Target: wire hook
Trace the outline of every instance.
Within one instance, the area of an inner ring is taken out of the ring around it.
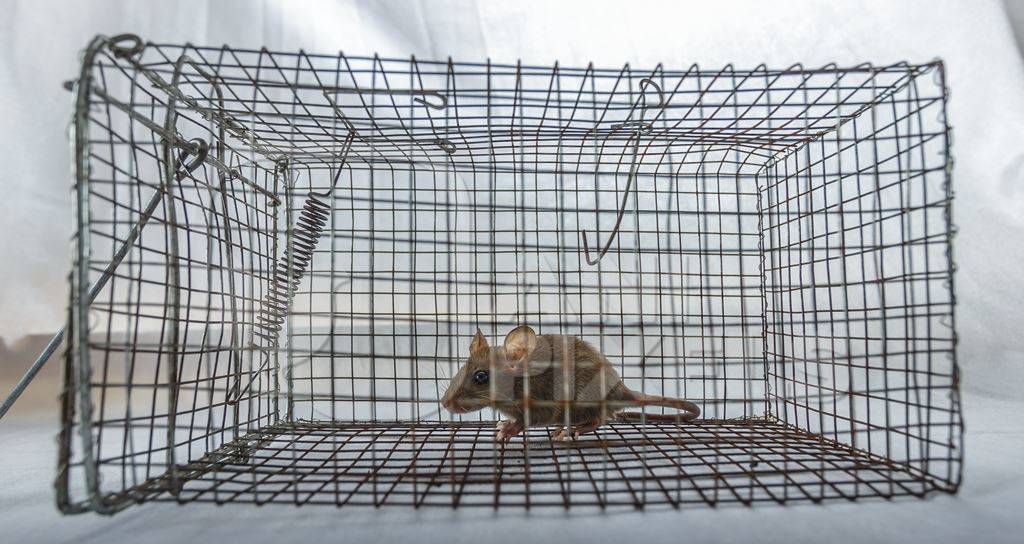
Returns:
[[[642,113],[639,120],[628,120],[613,126],[613,131],[634,126],[636,130],[633,136],[633,150],[627,182],[612,231],[607,241],[600,249],[596,257],[592,258],[588,232],[580,229],[585,258],[588,264],[595,265],[606,255],[619,232],[630,193],[636,179],[640,139],[642,135],[653,130],[653,123],[644,121]],[[641,94],[640,99],[643,103],[640,108],[642,112],[652,109],[664,110],[666,106],[664,93],[660,86],[650,78],[645,78],[640,81]],[[648,86],[653,86],[658,96],[658,101],[656,105],[648,105],[647,90]]]
[[[433,142],[449,155],[454,154],[457,149],[456,145],[448,139],[439,137]]]
[[[448,101],[447,97],[439,92],[435,91],[415,91],[413,92],[418,93],[425,97],[432,97],[437,99],[441,102],[437,104],[432,103],[425,99],[417,96],[413,96],[413,101],[432,109],[437,110],[443,110],[447,107]]]
[[[137,55],[142,52],[146,45],[138,35],[127,33],[112,36],[109,40],[107,46],[116,58],[128,59]],[[126,43],[131,45],[124,45]]]
[[[337,94],[360,94],[383,95],[406,95],[412,97],[412,101],[429,108],[437,110],[442,110],[446,108],[448,104],[448,100],[446,96],[439,91],[429,90],[405,89],[366,89],[351,87],[335,87],[331,88],[324,88],[322,92],[334,104],[336,109],[339,107],[330,99],[330,95]],[[428,97],[439,101],[436,103],[426,99]]]
[[[180,150],[177,160],[175,177],[179,181],[183,179],[197,169],[205,160],[209,151],[209,146],[207,142],[200,138],[194,138],[188,142],[196,147],[194,148],[180,144],[175,144]],[[191,155],[195,155],[187,163],[186,159]]]
[[[649,78],[644,78],[640,80],[640,85],[642,94],[641,97],[644,103],[642,107],[643,110],[653,109],[655,108],[661,110],[665,109],[666,105],[664,92],[658,83]],[[647,104],[647,95],[646,91],[648,86],[653,86],[658,95],[658,103],[652,107]]]

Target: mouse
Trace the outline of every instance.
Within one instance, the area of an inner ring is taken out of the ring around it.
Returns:
[[[594,431],[608,420],[690,421],[700,416],[700,408],[692,402],[678,398],[649,395],[629,389],[606,357],[583,339],[569,335],[537,334],[529,325],[521,325],[509,332],[501,346],[491,347],[479,327],[469,347],[469,357],[452,378],[440,402],[449,413],[462,414],[492,407],[508,419],[498,423],[495,440],[503,443],[532,426],[555,426],[551,439],[566,441]],[[657,415],[623,410],[645,406],[660,406],[681,410],[678,415]]]

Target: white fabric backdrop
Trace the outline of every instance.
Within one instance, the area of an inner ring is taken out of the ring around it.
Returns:
[[[1024,139],[1019,135],[1024,117],[1024,67],[1000,1],[956,1],[730,2],[711,0],[659,4],[638,2],[492,2],[477,4],[447,0],[402,2],[338,1],[181,1],[173,2],[0,0],[0,195],[0,339],[9,341],[26,334],[50,332],[60,326],[64,316],[70,225],[70,157],[66,135],[72,99],[60,86],[77,72],[78,52],[95,33],[134,32],[149,40],[283,49],[445,58],[573,64],[686,66],[695,61],[706,67],[807,64],[945,60],[948,67],[955,155],[957,290],[968,438],[965,488],[959,496],[898,503],[708,510],[600,516],[474,512],[224,508],[143,506],[111,519],[88,516],[56,519],[52,494],[55,407],[45,415],[47,423],[6,421],[0,426],[0,528],[15,542],[70,538],[76,542],[139,539],[147,541],[234,540],[249,526],[249,541],[320,540],[325,533],[360,541],[386,541],[399,535],[425,542],[531,541],[611,538],[617,541],[874,541],[1011,541],[1021,534],[1020,502],[1024,493],[1024,471],[1019,462],[1024,434],[1020,416],[1024,373]]]
[[[64,317],[70,225],[70,155],[66,132],[71,113],[71,97],[60,84],[75,75],[79,51],[93,34],[131,31],[149,40],[278,49],[430,57],[544,63],[622,65],[646,66],[659,62],[682,68],[695,61],[712,68],[731,63],[741,67],[770,66],[876,63],[944,59],[948,65],[954,145],[955,220],[961,229],[956,241],[958,316],[965,386],[1007,396],[1024,387],[1024,144],[1019,128],[1024,122],[1024,67],[1001,1],[955,1],[733,2],[464,2],[451,0],[395,2],[349,1],[177,1],[173,2],[0,0],[0,79],[0,248],[0,339],[10,341],[28,333],[47,333],[59,327]]]

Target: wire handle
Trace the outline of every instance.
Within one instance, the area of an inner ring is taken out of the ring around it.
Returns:
[[[588,231],[581,229],[580,233],[586,262],[593,267],[607,254],[618,235],[624,215],[630,192],[636,178],[640,139],[643,134],[650,132],[653,128],[653,119],[656,119],[667,106],[664,93],[660,86],[649,78],[645,78],[640,81],[641,93],[639,100],[643,103],[641,107],[641,119],[635,120],[627,120],[612,127],[613,131],[634,127],[636,132],[630,137],[633,141],[633,148],[627,182],[612,231],[607,241],[600,249],[596,257],[592,257]],[[658,102],[654,105],[647,105],[647,86],[653,86],[658,96]],[[650,123],[643,120],[643,113],[651,109],[659,109],[658,113],[654,117]],[[630,110],[629,117],[636,110],[637,104]],[[600,216],[597,217],[599,228]]]
[[[435,90],[403,89],[366,89],[355,87],[336,87],[322,90],[326,97],[335,94],[359,94],[411,96],[413,101],[426,107],[436,110],[444,110],[448,105],[448,100],[446,96],[440,92]],[[426,99],[428,98],[436,100],[436,102]]]

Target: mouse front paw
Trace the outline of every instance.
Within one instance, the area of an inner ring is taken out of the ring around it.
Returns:
[[[495,439],[496,441],[504,443],[508,442],[512,437],[521,433],[524,429],[524,428],[521,422],[514,420],[500,421],[496,426],[497,432]]]
[[[574,430],[567,432],[565,427],[558,427],[551,434],[551,440],[558,442],[569,442],[579,437],[579,433]]]

